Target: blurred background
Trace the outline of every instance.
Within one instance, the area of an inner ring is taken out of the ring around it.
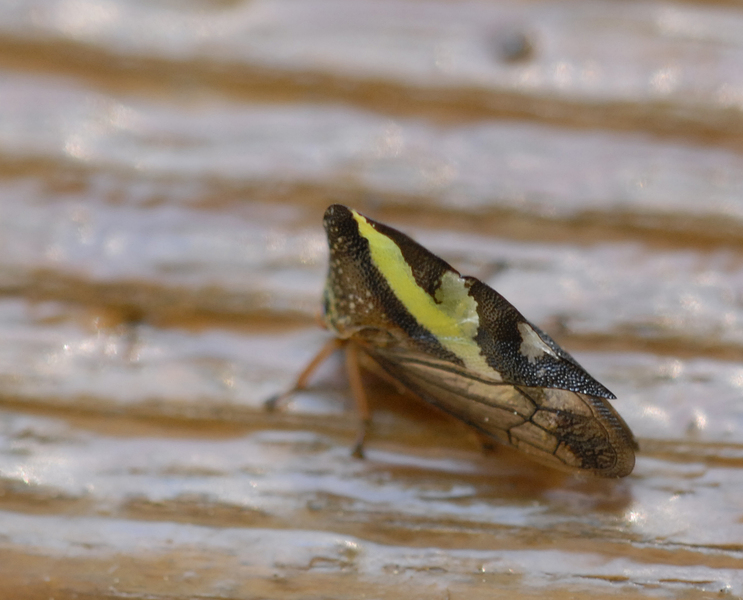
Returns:
[[[727,2],[416,0],[6,0],[0,6],[0,588],[12,598],[455,598],[739,597],[743,586],[743,3]],[[328,336],[315,323],[326,265],[322,212],[338,201],[403,230],[463,271],[486,281],[550,334],[618,397],[614,404],[640,440],[635,473],[622,481],[596,481],[550,471],[505,448],[485,456],[470,430],[370,376],[366,382],[376,411],[364,462],[349,456],[356,425],[340,360],[329,361],[282,413],[266,414],[262,401],[287,387]]]

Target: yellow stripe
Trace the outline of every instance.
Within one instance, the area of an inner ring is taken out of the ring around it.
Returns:
[[[400,249],[395,242],[372,227],[364,217],[354,211],[353,215],[358,224],[360,233],[369,243],[372,260],[387,281],[395,294],[417,321],[439,338],[461,337],[463,333],[457,323],[448,315],[441,311],[431,296],[416,283],[411,268],[404,258]]]
[[[379,232],[359,213],[352,211],[361,235],[369,242],[372,261],[386,280],[397,297],[419,324],[431,332],[444,347],[462,359],[468,368],[489,378],[499,378],[499,374],[487,365],[474,338],[479,324],[476,301],[469,294],[463,279],[454,272],[447,271],[436,294],[439,304],[423,289],[416,282],[410,265],[406,262],[398,245],[387,236]]]

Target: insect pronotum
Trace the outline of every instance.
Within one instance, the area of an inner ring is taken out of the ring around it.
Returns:
[[[525,319],[504,297],[474,277],[465,276],[404,234],[342,205],[329,206],[323,220],[330,250],[328,273],[323,296],[323,322],[334,336],[302,372],[291,390],[269,401],[272,407],[296,390],[304,388],[311,373],[334,351],[344,347],[351,388],[358,405],[362,423],[354,450],[359,456],[370,415],[359,372],[359,352],[365,353],[389,375],[422,399],[469,424],[483,435],[515,447],[542,462],[562,469],[577,470],[605,477],[624,477],[633,470],[637,445],[629,428],[608,401],[616,397],[586,372],[576,361],[545,333]]]

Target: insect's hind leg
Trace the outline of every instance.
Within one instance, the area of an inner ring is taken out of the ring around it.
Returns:
[[[309,379],[312,375],[323,362],[328,359],[330,355],[344,346],[348,341],[336,338],[332,338],[325,344],[307,365],[299,375],[291,388],[284,392],[276,395],[265,401],[264,406],[268,411],[272,411],[282,406],[292,394],[306,388]]]
[[[357,434],[352,451],[353,456],[359,458],[363,458],[363,446],[368,428],[371,420],[371,416],[365,390],[363,386],[359,361],[359,349],[357,345],[353,343],[349,343],[346,347],[346,368],[352,394],[355,401],[359,419]]]
[[[497,454],[499,451],[500,443],[492,437],[488,435],[478,431],[476,431],[476,435],[478,439],[483,454]]]

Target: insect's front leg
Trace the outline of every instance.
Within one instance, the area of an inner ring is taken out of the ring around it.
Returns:
[[[283,393],[274,396],[265,401],[264,406],[270,412],[282,407],[292,394],[306,388],[310,377],[325,360],[336,351],[345,348],[346,367],[351,390],[359,417],[358,431],[353,446],[352,455],[359,458],[363,458],[363,446],[367,430],[371,421],[371,417],[366,395],[363,385],[359,357],[359,345],[350,341],[333,337],[318,352],[298,376],[293,386]]]
[[[305,389],[309,379],[315,371],[331,354],[340,349],[346,344],[346,340],[342,340],[337,338],[332,338],[326,343],[298,376],[293,386],[285,392],[276,395],[265,401],[264,406],[269,412],[281,407],[293,393]]]

